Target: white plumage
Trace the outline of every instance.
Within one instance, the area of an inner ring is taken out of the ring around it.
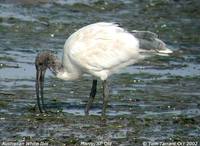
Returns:
[[[65,70],[65,72],[58,74],[57,77],[66,80],[70,80],[78,78],[83,73],[88,73],[100,78],[102,80],[106,80],[108,76],[115,72],[119,69],[125,66],[132,64],[136,62],[140,59],[144,57],[140,52],[138,39],[131,34],[126,31],[115,24],[111,23],[100,22],[86,26],[80,29],[71,35],[66,41],[64,46],[64,50],[63,63]]]

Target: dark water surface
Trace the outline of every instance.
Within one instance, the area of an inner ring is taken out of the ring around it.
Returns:
[[[50,145],[83,145],[83,142],[89,142],[98,144],[110,142],[114,145],[129,146],[146,144],[144,142],[169,142],[200,142],[200,39],[200,0],[128,0],[124,1],[120,0],[103,1],[97,0],[35,0],[0,0],[0,141],[1,145],[7,142],[43,142]],[[174,52],[170,57],[157,57],[146,60],[136,65],[129,67],[117,74],[113,75],[110,79],[110,100],[108,108],[108,115],[106,119],[100,118],[102,101],[101,98],[101,84],[99,81],[98,92],[94,105],[91,111],[91,116],[84,116],[84,108],[87,101],[92,80],[89,76],[84,76],[81,80],[68,82],[55,79],[48,71],[45,84],[45,101],[49,109],[55,112],[48,114],[39,114],[36,104],[36,99],[34,86],[35,82],[35,70],[34,61],[37,53],[44,50],[51,50],[61,57],[64,43],[68,36],[79,28],[88,24],[100,21],[116,22],[129,30],[149,30],[158,33],[161,39],[165,41]]]

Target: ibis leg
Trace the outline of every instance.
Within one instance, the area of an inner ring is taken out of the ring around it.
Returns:
[[[108,103],[108,99],[109,93],[108,84],[106,80],[104,80],[103,83],[103,105],[102,112],[102,116],[105,116],[106,112],[106,108]]]
[[[94,100],[96,94],[97,80],[93,80],[92,86],[90,94],[89,99],[86,106],[85,110],[85,114],[88,115],[89,113],[90,108]]]

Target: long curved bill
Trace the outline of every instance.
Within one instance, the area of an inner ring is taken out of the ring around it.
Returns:
[[[36,75],[36,86],[35,84],[36,90],[37,102],[39,110],[41,113],[46,112],[47,112],[45,108],[44,100],[43,95],[44,81],[45,71],[39,70],[37,68]],[[42,103],[42,108],[41,105],[40,100]]]

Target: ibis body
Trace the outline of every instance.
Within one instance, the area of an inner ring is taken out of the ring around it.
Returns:
[[[169,54],[173,52],[167,48],[164,42],[160,40],[156,34],[148,31],[132,31],[131,33],[113,23],[100,22],[85,26],[74,33],[66,40],[64,47],[63,57],[62,62],[57,59],[51,52],[42,52],[37,55],[35,63],[37,72],[36,79],[36,92],[38,105],[40,112],[46,111],[43,98],[43,87],[45,72],[47,68],[51,70],[55,76],[61,79],[66,80],[75,80],[79,78],[84,74],[89,74],[93,76],[93,81],[89,99],[84,113],[88,114],[96,93],[97,78],[101,78],[103,85],[103,103],[102,114],[104,115],[106,111],[106,107],[108,100],[108,89],[107,78],[111,75],[116,72],[120,69],[132,64],[136,63],[145,58],[154,54],[163,55]],[[42,106],[41,108],[40,101],[40,97],[42,102]]]

